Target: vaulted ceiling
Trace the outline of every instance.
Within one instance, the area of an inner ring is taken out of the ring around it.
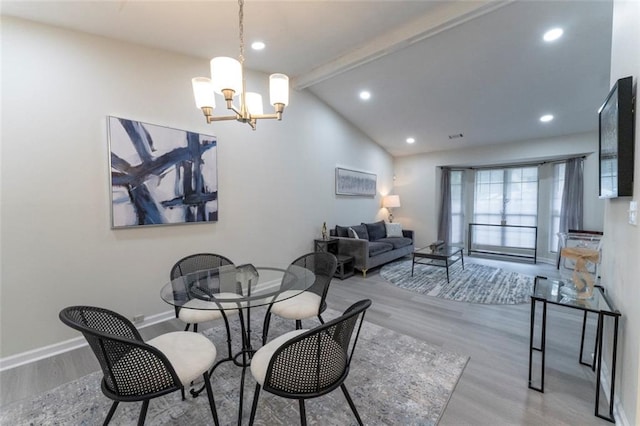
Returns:
[[[266,72],[284,72],[291,77],[293,90],[309,90],[395,156],[533,139],[598,130],[597,110],[608,92],[612,12],[612,1],[487,1],[275,1],[245,0],[244,29],[246,44],[258,39],[266,42],[266,50],[256,51],[246,48],[246,67]],[[238,56],[238,4],[234,1],[2,1],[1,13],[202,58],[204,63],[214,56]],[[564,35],[552,44],[542,41],[543,32],[554,27],[563,27]],[[368,90],[372,96],[366,103],[357,96],[361,90]],[[544,124],[538,120],[543,114],[552,114],[555,119]],[[416,139],[414,144],[406,144],[408,136]]]

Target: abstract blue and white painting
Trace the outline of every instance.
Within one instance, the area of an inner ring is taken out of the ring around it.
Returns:
[[[107,120],[110,158],[112,205],[112,228],[191,223],[214,222],[218,220],[217,142],[216,137],[109,116]]]

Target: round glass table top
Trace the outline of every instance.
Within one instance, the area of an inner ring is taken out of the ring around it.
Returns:
[[[246,308],[261,306],[269,304],[276,300],[282,300],[293,297],[310,288],[315,283],[315,275],[312,271],[295,265],[291,265],[285,269],[270,267],[258,267],[248,264],[239,266],[227,265],[216,268],[202,270],[181,276],[165,284],[161,291],[161,298],[169,304],[180,307],[187,305],[190,309],[211,310]]]

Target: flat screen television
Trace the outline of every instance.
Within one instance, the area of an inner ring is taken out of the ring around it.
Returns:
[[[612,198],[633,195],[634,165],[634,101],[632,81],[632,76],[617,80],[598,112],[599,116],[599,198]]]

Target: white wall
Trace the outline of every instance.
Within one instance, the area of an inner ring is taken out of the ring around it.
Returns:
[[[415,156],[396,158],[394,162],[396,179],[394,192],[400,195],[402,207],[394,210],[394,217],[406,227],[416,230],[417,246],[424,246],[437,239],[437,229],[440,176],[439,166],[455,165],[460,166],[504,164],[526,161],[530,159],[538,160],[544,157],[563,156],[586,153],[596,153],[587,156],[584,165],[584,228],[592,230],[603,230],[603,201],[598,199],[598,133],[584,133],[546,139],[525,141],[506,145],[496,145],[472,149],[446,151]],[[594,111],[594,120],[598,119]]]
[[[77,333],[62,324],[57,316],[61,308],[74,304],[93,304],[113,309],[129,317],[139,313],[150,315],[171,310],[158,296],[173,263],[184,255],[202,251],[223,253],[237,263],[252,262],[262,265],[285,266],[298,255],[312,250],[312,238],[319,237],[322,223],[357,223],[381,217],[380,198],[335,197],[334,170],[337,165],[378,174],[378,191],[386,194],[392,187],[392,157],[310,94],[294,92],[282,122],[262,121],[254,133],[248,125],[230,122],[207,125],[192,99],[190,78],[208,73],[208,61],[4,17],[2,21],[2,69],[1,250],[1,358],[75,337]],[[108,152],[105,117],[111,115],[218,136],[219,219],[218,223],[117,230],[110,230],[110,208]],[[249,90],[256,90],[268,97],[266,74],[251,73],[247,81]]]
[[[628,224],[628,212],[630,199],[640,200],[640,123],[638,109],[637,87],[640,70],[640,1],[615,1],[614,3],[613,16],[612,49],[610,81],[612,85],[620,78],[632,75],[636,94],[634,192],[633,198],[627,197],[605,201],[605,218],[604,227],[605,237],[603,249],[602,280],[616,306],[622,313],[620,339],[620,352],[617,376],[620,380],[618,384],[616,394],[620,399],[629,424],[636,425],[640,423],[640,395],[639,391],[640,379],[640,312],[638,305],[640,298],[640,227]]]

